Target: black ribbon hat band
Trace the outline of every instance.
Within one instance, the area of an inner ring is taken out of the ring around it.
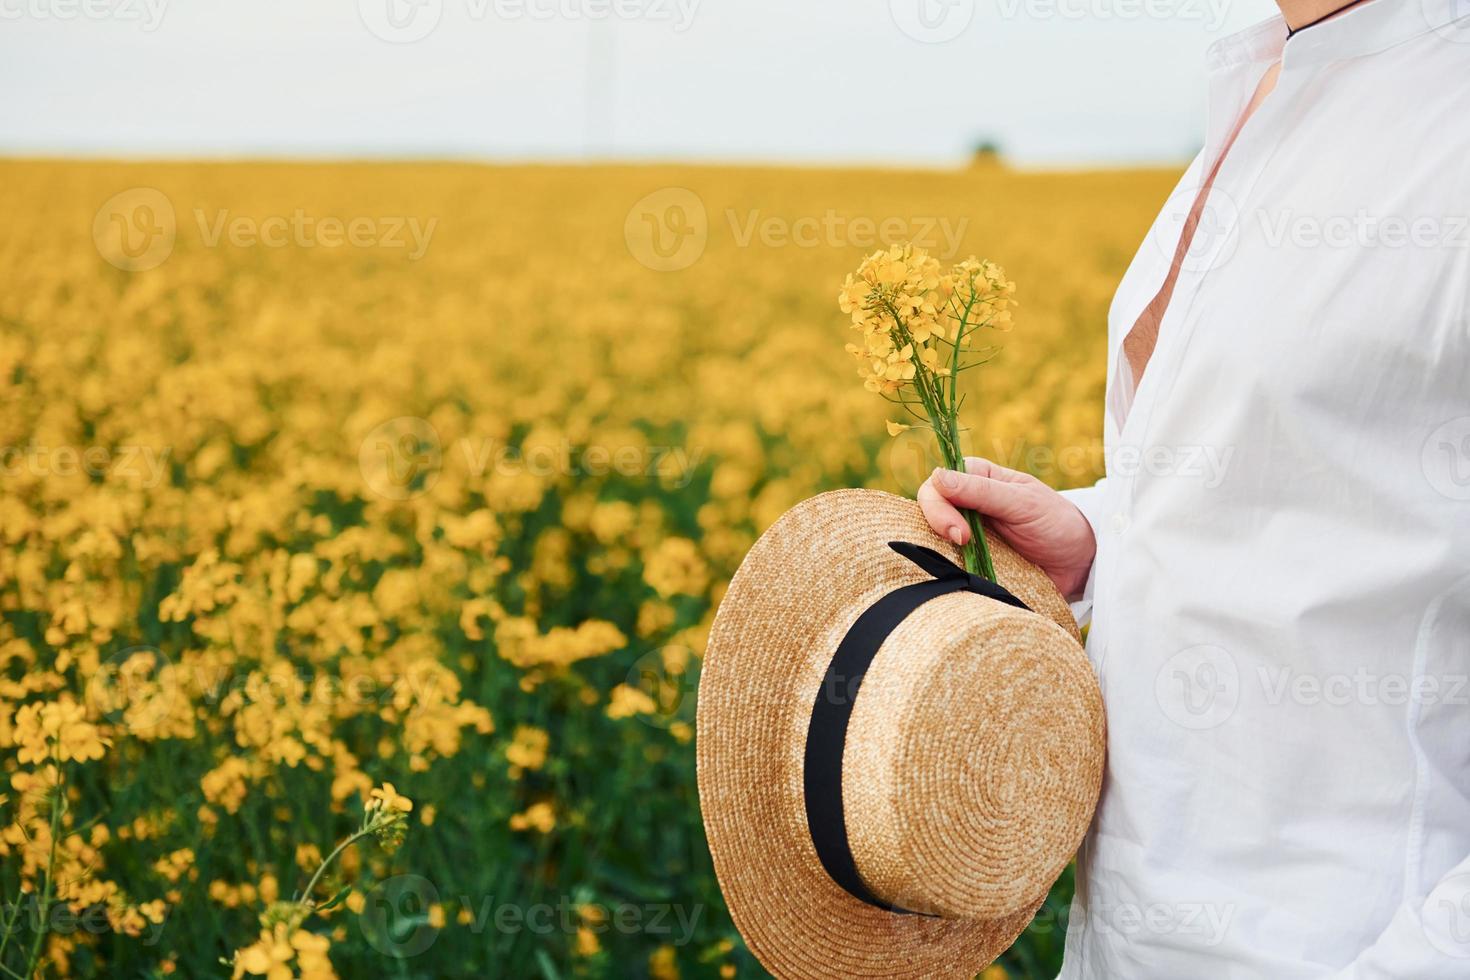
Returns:
[[[842,797],[842,762],[848,725],[862,681],[883,642],[904,619],[929,600],[954,592],[969,591],[1021,609],[1030,608],[1002,586],[965,570],[930,548],[905,542],[889,542],[889,547],[931,575],[931,579],[898,588],[879,599],[857,618],[839,645],[816,696],[809,725],[804,758],[804,792],[808,827],[818,856],[829,876],[849,894],[869,905],[901,914],[920,914],[883,902],[866,887],[860,876],[849,844]]]

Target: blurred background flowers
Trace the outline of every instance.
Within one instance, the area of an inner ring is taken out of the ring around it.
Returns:
[[[0,163],[0,203],[8,217],[0,297],[5,493],[0,499],[0,762],[11,798],[0,806],[0,893],[20,915],[4,963],[22,970],[46,888],[60,904],[42,944],[47,975],[206,975],[255,938],[271,905],[298,892],[385,781],[414,802],[399,851],[355,844],[326,875],[318,902],[346,887],[351,897],[303,927],[330,942],[330,961],[341,976],[702,976],[756,971],[724,913],[701,834],[692,774],[693,695],[708,626],[724,585],[755,536],[793,502],[830,487],[867,485],[910,494],[938,461],[928,432],[886,436],[887,404],[863,390],[840,346],[851,333],[831,297],[864,248],[739,240],[749,202],[784,227],[824,214],[913,225],[969,218],[960,247],[1003,258],[1027,299],[1016,315],[1026,334],[989,373],[970,448],[1071,486],[1097,477],[1105,311],[1114,282],[1171,179],[1167,170],[1052,176],[985,168],[949,173],[729,169]],[[207,238],[219,211],[248,230],[300,209],[315,220],[439,223],[421,258],[402,248]],[[1008,961],[1019,976],[1055,963],[1061,923],[1045,919]],[[169,254],[150,269],[129,269],[146,227],[170,226]],[[244,963],[309,974],[312,949],[274,961],[259,948]],[[118,187],[140,187],[117,221],[94,219]]]

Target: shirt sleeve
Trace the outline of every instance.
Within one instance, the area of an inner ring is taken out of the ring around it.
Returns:
[[[1062,491],[1062,496],[1078,507],[1092,528],[1095,538],[1101,542],[1100,522],[1102,517],[1104,486],[1106,482],[1105,478],[1092,486]],[[1079,626],[1084,626],[1091,620],[1096,574],[1096,560],[1089,573],[1082,595],[1068,597],[1075,618]]]
[[[1461,980],[1470,975],[1470,856],[1424,896],[1404,903],[1379,938],[1347,967],[1335,976],[1334,980],[1401,980],[1406,977],[1422,980]]]

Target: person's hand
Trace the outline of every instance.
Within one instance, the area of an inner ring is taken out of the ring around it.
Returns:
[[[970,530],[958,507],[975,510],[985,516],[987,525],[1023,557],[1043,570],[1066,599],[1076,598],[1084,589],[1096,552],[1096,539],[1088,521],[1074,504],[1035,477],[976,457],[967,457],[967,473],[937,468],[919,490],[917,498],[927,519],[937,533],[960,546],[969,540]]]

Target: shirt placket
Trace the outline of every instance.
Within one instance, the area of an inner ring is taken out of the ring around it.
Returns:
[[[1246,199],[1265,170],[1281,132],[1282,120],[1290,116],[1301,80],[1284,72],[1276,88],[1242,129],[1215,177],[1194,239],[1180,270],[1173,294],[1160,324],[1158,340],[1144,376],[1128,407],[1126,418],[1117,420],[1116,441],[1109,455],[1107,509],[1099,525],[1109,540],[1098,554],[1120,555],[1133,525],[1135,497],[1152,419],[1170,393],[1179,365],[1199,318],[1189,314],[1212,270],[1231,256],[1247,216]],[[1210,173],[1269,62],[1252,61],[1224,68],[1212,81],[1209,105],[1209,133],[1199,174],[1201,181]],[[1120,607],[1122,576],[1106,568],[1098,580],[1097,608],[1112,614],[1135,615],[1133,610]],[[1121,350],[1114,350],[1114,386],[1131,383],[1131,372]],[[1198,190],[1184,187],[1173,203],[1184,209],[1179,221],[1180,233]],[[1094,658],[1101,676],[1106,668],[1108,631],[1106,622]],[[1178,234],[1168,243],[1162,243],[1164,274],[1168,274]]]

